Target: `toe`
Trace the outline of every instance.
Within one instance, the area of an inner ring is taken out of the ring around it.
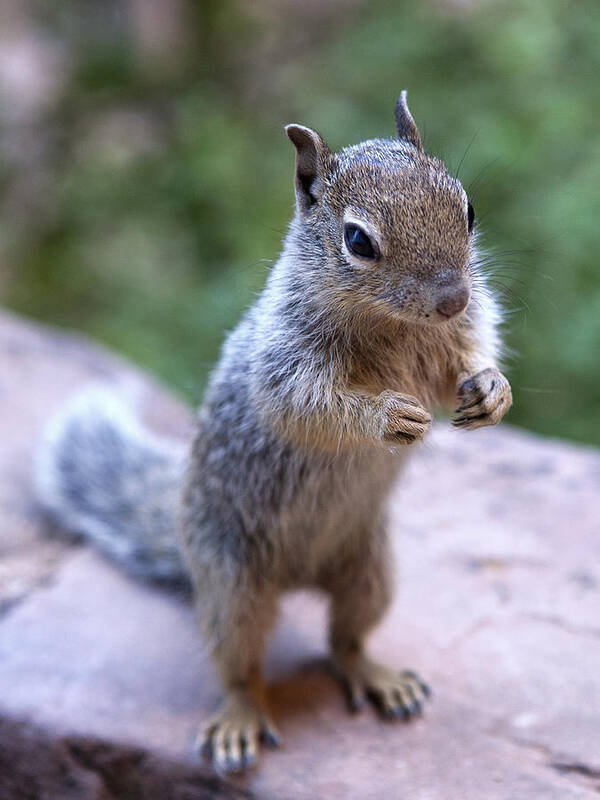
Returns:
[[[281,738],[276,726],[269,720],[264,721],[260,736],[262,742],[268,746],[274,748],[280,747],[281,742]]]
[[[408,719],[422,715],[422,703],[417,696],[411,684],[406,682],[398,691],[399,702],[402,706],[405,712],[405,718]]]
[[[414,696],[410,689],[409,685],[402,683],[395,689],[395,696],[397,699],[397,704],[402,711],[402,715],[407,719],[411,718],[415,701]]]
[[[365,697],[364,690],[358,682],[347,682],[345,686],[348,705],[351,712],[353,713],[357,713],[363,709],[365,704]]]
[[[420,677],[420,676],[413,671],[403,671],[401,675],[411,686],[416,698],[419,699],[423,698],[424,699],[431,696],[431,689]]]
[[[391,719],[397,719],[404,716],[404,710],[401,703],[400,704],[393,690],[389,690],[381,694],[381,707],[386,718]]]
[[[210,759],[212,756],[212,738],[216,725],[209,725],[199,733],[195,743],[195,748],[200,754],[202,757]]]
[[[396,719],[404,715],[402,709],[398,704],[394,696],[393,690],[387,689],[380,687],[373,687],[368,690],[367,694],[378,712],[386,719],[391,720]]]
[[[422,716],[423,712],[423,707],[421,702],[415,699],[407,710],[409,717],[417,717]]]
[[[258,732],[254,729],[246,729],[242,735],[242,743],[243,747],[242,756],[242,762],[244,767],[252,767],[256,764],[258,757]]]
[[[222,772],[226,772],[228,765],[227,742],[226,729],[218,726],[212,737],[212,748],[213,762],[216,769]]]
[[[240,732],[236,729],[231,731],[230,732],[227,741],[227,757],[226,768],[228,772],[238,772],[243,768],[242,759],[242,744]]]

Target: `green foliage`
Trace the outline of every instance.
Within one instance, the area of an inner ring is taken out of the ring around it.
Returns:
[[[473,198],[484,245],[497,254],[489,270],[508,307],[509,374],[516,395],[511,421],[542,432],[600,444],[600,282],[595,260],[600,240],[597,212],[600,160],[597,116],[600,105],[600,5],[594,0],[565,3],[555,0],[503,0],[448,7],[437,3],[374,2],[358,6],[330,25],[328,36],[306,38],[299,47],[276,47],[267,59],[254,58],[273,32],[226,3],[211,3],[196,20],[205,48],[196,63],[165,81],[143,74],[118,38],[77,49],[78,66],[53,122],[59,132],[51,163],[51,213],[27,226],[11,246],[12,274],[6,288],[9,304],[42,319],[85,330],[154,371],[194,402],[199,401],[206,376],[224,334],[261,287],[269,264],[276,256],[292,210],[292,149],[281,131],[284,123],[296,120],[318,128],[335,148],[372,136],[393,134],[393,104],[401,88],[408,88],[410,105],[429,151],[440,155],[459,175]],[[278,37],[291,34],[284,24]]]

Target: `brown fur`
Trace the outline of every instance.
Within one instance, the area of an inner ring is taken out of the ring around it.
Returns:
[[[237,770],[254,761],[261,732],[274,736],[260,684],[260,662],[265,636],[275,618],[278,594],[301,585],[321,588],[332,597],[330,644],[354,707],[371,695],[387,717],[418,714],[428,690],[414,673],[399,673],[372,663],[363,651],[364,637],[385,611],[391,592],[390,556],[385,521],[385,501],[408,444],[420,440],[430,427],[432,408],[464,400],[455,421],[464,428],[497,422],[510,405],[510,388],[496,368],[498,313],[480,277],[474,274],[475,238],[468,226],[466,193],[440,161],[425,154],[403,95],[397,107],[397,126],[408,138],[368,141],[334,155],[319,134],[299,125],[286,129],[296,148],[297,213],[279,259],[260,298],[227,341],[203,406],[184,499],[182,544],[195,585],[201,624],[213,647],[227,696],[223,710],[210,722],[203,739],[219,769]],[[370,238],[376,258],[356,257],[345,241],[345,225],[357,223]]]

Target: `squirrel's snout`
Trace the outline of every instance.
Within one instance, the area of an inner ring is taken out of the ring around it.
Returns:
[[[470,299],[470,292],[468,288],[464,286],[460,286],[456,288],[446,288],[440,296],[436,305],[436,311],[444,318],[449,319],[457,315],[465,309]]]

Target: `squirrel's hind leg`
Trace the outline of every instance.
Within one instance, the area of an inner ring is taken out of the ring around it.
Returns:
[[[356,712],[363,707],[366,699],[371,700],[379,712],[387,719],[408,719],[421,713],[423,704],[430,691],[426,684],[412,671],[398,671],[371,660],[365,652],[364,640],[371,629],[379,623],[390,603],[392,584],[391,558],[386,534],[382,527],[363,536],[359,550],[348,560],[340,562],[335,574],[329,576],[328,585],[324,586],[331,595],[330,641],[333,663],[343,682],[351,709]]]
[[[198,738],[198,748],[211,759],[218,772],[239,772],[255,764],[260,743],[276,746],[279,742],[279,735],[269,715],[266,704],[265,689],[261,674],[261,663],[266,636],[274,623],[277,609],[277,597],[265,591],[242,590],[243,581],[239,581],[227,592],[226,581],[222,581],[218,591],[197,593],[198,612],[213,650],[212,655],[223,684],[224,698],[221,708],[207,723]]]

